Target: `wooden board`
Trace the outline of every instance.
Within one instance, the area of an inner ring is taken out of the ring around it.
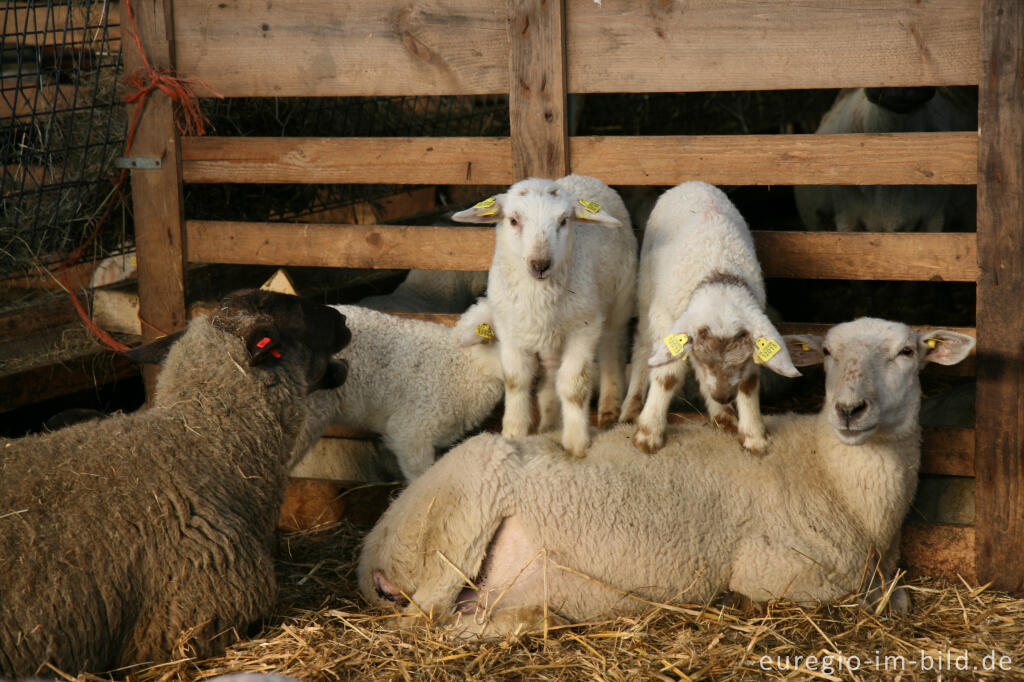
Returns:
[[[508,138],[416,138],[402,137],[380,138],[257,138],[187,137],[182,140],[184,181],[191,183],[283,183],[468,184],[510,184],[516,180],[512,171],[511,144]]]
[[[1024,467],[1022,463],[1024,437],[1024,316],[1021,312],[1024,299],[1024,103],[1024,4],[1017,0],[984,0],[982,67],[984,75],[979,88],[981,138],[979,156],[977,240],[980,275],[977,286],[978,363],[976,453],[977,567],[980,581],[993,581],[997,589],[1024,591]]]
[[[71,357],[62,357],[47,364],[0,376],[0,412],[5,412],[26,405],[38,403],[49,399],[91,389],[108,384],[122,378],[139,376],[139,366],[123,356],[103,350],[88,352]]]
[[[202,81],[209,89],[228,97],[437,95],[446,94],[495,94],[508,92],[507,6],[505,2],[470,0],[424,0],[411,3],[401,0],[293,0],[285,2],[174,0],[175,30],[179,73]]]
[[[921,450],[921,473],[968,477],[973,477],[975,473],[975,430],[959,428],[937,429],[924,429]]]
[[[104,40],[104,27],[108,43],[113,50],[117,49],[120,36],[120,4],[101,2],[88,7],[63,5],[27,7],[5,7],[5,18],[2,22],[4,36],[17,36],[16,43],[23,45],[40,45],[99,44]],[[108,13],[104,19],[104,8]]]
[[[559,178],[567,174],[569,166],[567,141],[564,6],[564,0],[511,0],[508,5],[511,16],[509,24],[509,102],[513,163],[513,173],[516,178],[531,177]]]
[[[35,116],[47,116],[63,112],[71,112],[74,106],[82,107],[87,105],[84,101],[75,101],[79,94],[79,86],[71,84],[67,85],[24,86],[13,89],[5,89],[0,92],[0,118],[6,119],[13,118],[25,118]]]
[[[59,296],[37,303],[15,308],[6,308],[0,312],[0,344],[29,337],[37,332],[70,323],[78,319],[78,314],[68,296]]]
[[[977,177],[977,132],[946,132],[942,133],[833,134],[668,136],[603,136],[570,138],[570,156],[573,172],[599,177],[610,185],[674,185],[686,180],[699,179],[718,185],[893,184],[927,185],[938,184],[973,184]]]
[[[907,570],[909,577],[941,577],[959,583],[958,576],[962,577],[971,585],[977,584],[980,576],[976,571],[974,556],[976,537],[976,527],[951,525],[906,523],[902,528],[900,566]]]
[[[568,8],[568,79],[570,92],[657,92],[759,90],[874,86],[961,85],[978,83],[979,7],[977,0],[857,0],[816,0],[808,3],[789,0],[753,0],[725,3],[715,0],[685,0],[639,3],[628,0],[570,0]]]

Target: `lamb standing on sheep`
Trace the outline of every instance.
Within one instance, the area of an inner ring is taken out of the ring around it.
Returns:
[[[861,231],[918,231],[939,232],[951,225],[955,229],[970,230],[974,228],[974,189],[970,187],[943,185],[913,186],[876,185],[872,186],[800,186],[793,189],[802,223],[810,229],[835,229],[842,232]],[[816,134],[859,133],[931,132],[977,129],[977,101],[956,88],[859,88],[842,90],[816,130]]]
[[[310,416],[304,404],[311,390],[336,388],[345,378],[345,363],[331,358],[350,338],[342,316],[332,309],[278,293],[255,291],[230,295],[212,316],[194,319],[185,331],[129,353],[144,361],[170,346],[151,409],[70,426],[53,433],[4,441],[0,449],[0,576],[0,678],[39,675],[48,663],[71,674],[170,659],[181,644],[200,656],[216,653],[269,611],[277,594],[272,557],[273,539],[291,463],[288,459]]]
[[[652,454],[662,447],[671,397],[685,380],[688,363],[694,370],[711,420],[729,431],[738,431],[741,445],[755,454],[763,454],[769,446],[760,412],[759,388],[761,364],[779,374],[791,377],[799,375],[765,310],[766,297],[763,280],[750,231],[740,213],[721,190],[706,183],[691,180],[663,193],[652,211],[645,230],[639,270],[638,299],[638,323],[631,364],[630,381],[620,421],[638,421],[633,440],[635,447]],[[671,352],[666,343],[674,340],[679,344]],[[736,411],[728,404],[736,401]]]
[[[435,449],[449,446],[491,414],[502,397],[503,384],[498,345],[478,335],[475,330],[482,323],[491,323],[491,311],[486,299],[481,299],[462,315],[453,329],[441,324],[389,315],[358,306],[340,305],[334,307],[345,315],[353,340],[337,357],[348,361],[350,369],[347,381],[333,395],[325,394],[318,401],[333,401],[333,423],[345,427],[368,430],[382,435],[384,445],[396,455],[402,474],[409,480],[415,479],[434,463]]]
[[[600,378],[598,425],[603,426],[614,420],[620,405],[626,328],[634,309],[636,242],[625,206],[617,193],[598,179],[571,174],[556,181],[532,178],[515,183],[506,193],[490,198],[452,217],[459,222],[497,223],[495,252],[488,280],[488,298],[493,309],[495,330],[501,340],[501,363],[505,379],[505,409],[502,432],[507,438],[529,434],[532,418],[532,388],[539,356],[544,373],[538,393],[541,432],[557,423],[561,401],[562,444],[572,455],[583,456],[589,443],[589,408],[592,389],[591,367],[596,355]]]
[[[971,337],[943,330],[919,333],[900,323],[864,318],[834,327],[825,337],[791,337],[797,364],[826,363],[826,397],[820,414],[768,416],[775,437],[767,457],[751,458],[723,432],[700,423],[672,427],[663,454],[637,467],[625,426],[598,434],[585,460],[566,458],[548,436],[509,440],[485,433],[460,445],[402,493],[367,536],[358,567],[359,588],[373,604],[400,604],[405,615],[430,614],[465,632],[493,634],[540,626],[549,613],[575,621],[643,611],[651,600],[707,601],[726,588],[758,601],[786,598],[808,603],[831,601],[869,585],[868,602],[879,599],[882,582],[892,577],[898,559],[900,527],[914,494],[920,457],[919,372],[928,362],[955,364],[975,345]],[[899,610],[907,607],[905,594],[896,589],[888,602]],[[865,570],[870,556],[879,557],[878,574]]]

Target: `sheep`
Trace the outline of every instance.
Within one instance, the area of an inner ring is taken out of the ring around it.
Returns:
[[[662,448],[670,400],[685,380],[688,364],[694,371],[711,420],[728,431],[737,431],[742,446],[755,454],[764,454],[769,444],[759,410],[760,364],[786,377],[800,376],[765,311],[766,298],[764,284],[749,228],[737,209],[720,189],[703,182],[690,181],[663,192],[651,213],[646,226],[639,268],[638,297],[638,322],[631,363],[629,384],[619,421],[638,423],[632,442],[639,449],[651,454]],[[678,339],[678,347],[670,350],[667,344]]]
[[[425,312],[442,313],[462,313],[485,291],[487,280],[487,272],[439,271],[412,269],[401,284],[390,294],[366,297],[359,301],[359,305],[383,311]]]
[[[828,229],[834,226],[837,231],[918,231],[939,232],[945,229],[974,229],[973,188],[954,186],[909,186],[877,185],[873,186],[800,186],[793,189],[801,221],[808,229]],[[842,90],[816,130],[816,134],[857,133],[926,132],[977,129],[977,102],[964,95],[960,89],[924,87],[920,88],[859,88]]]
[[[528,434],[532,420],[532,387],[539,360],[543,373],[537,396],[540,415],[539,432],[557,425],[560,400],[563,446],[575,456],[583,457],[589,442],[589,408],[592,389],[591,366],[596,356],[599,375],[598,425],[602,427],[615,420],[622,396],[625,333],[634,308],[637,247],[625,206],[617,193],[598,179],[573,174],[555,181],[536,178],[523,179],[505,191],[453,216],[454,221],[497,223],[495,251],[488,278],[488,298],[493,309],[495,331],[501,340],[501,362],[505,383],[505,408],[501,433],[510,438]]]
[[[199,656],[213,655],[245,632],[249,624],[267,615],[277,595],[271,550],[294,444],[306,428],[306,402],[311,392],[334,388],[345,381],[346,363],[332,358],[350,339],[342,314],[323,306],[272,292],[244,291],[227,296],[213,315],[194,319],[184,331],[128,352],[137,361],[153,361],[169,349],[151,408],[68,426],[52,433],[4,441],[0,449],[0,576],[0,678],[38,675],[48,664],[71,674],[170,659],[181,645]]]
[[[512,440],[484,433],[453,449],[395,500],[365,539],[357,570],[359,589],[372,605],[398,605],[407,624],[423,613],[449,625],[454,633],[493,635],[544,626],[559,618],[577,622],[642,611],[653,601],[678,600],[704,602],[729,589],[757,602],[785,598],[804,603],[831,602],[866,586],[865,602],[906,610],[906,595],[891,583],[898,559],[900,526],[914,494],[920,458],[919,371],[928,363],[953,364],[963,359],[974,345],[973,338],[943,329],[920,334],[904,324],[865,317],[833,328],[824,336],[787,337],[797,365],[825,362],[825,403],[819,414],[768,416],[775,436],[767,456],[750,458],[732,437],[704,423],[672,426],[663,454],[638,467],[630,451],[628,426],[622,425],[597,435],[584,461],[561,455],[557,443],[545,435]],[[872,555],[878,558],[877,572],[870,569]]]
[[[383,444],[396,455],[402,476],[412,481],[434,463],[436,448],[447,447],[490,415],[502,397],[504,386],[497,343],[484,343],[487,339],[477,335],[476,330],[481,324],[490,322],[491,312],[487,299],[481,299],[463,314],[454,329],[438,323],[398,317],[353,305],[338,305],[333,307],[343,314],[352,333],[352,342],[337,357],[347,360],[350,370],[347,381],[332,394],[325,394],[317,399],[333,403],[332,420],[335,425],[371,431],[383,435]]]

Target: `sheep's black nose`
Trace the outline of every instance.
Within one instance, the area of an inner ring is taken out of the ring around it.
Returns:
[[[867,402],[863,400],[855,404],[851,404],[836,403],[835,408],[838,415],[847,425],[852,421],[857,419],[865,413],[867,409]]]
[[[550,269],[551,265],[551,259],[529,259],[529,265],[532,275],[539,278],[544,276]]]

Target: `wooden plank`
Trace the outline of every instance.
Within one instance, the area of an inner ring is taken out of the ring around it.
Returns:
[[[923,429],[921,473],[971,477],[975,476],[975,430],[958,428],[940,429]]]
[[[1024,441],[1024,316],[1020,314],[1024,285],[1024,142],[1024,4],[1016,0],[983,0],[981,68],[983,75],[979,89],[981,139],[979,153],[977,242],[980,273],[977,286],[978,372],[976,439],[977,562],[979,580],[992,581],[997,590],[1024,591],[1024,462],[1021,455]]]
[[[940,133],[830,134],[669,136],[599,136],[570,138],[570,157],[573,171],[597,177],[612,185],[673,185],[696,178],[718,185],[892,184],[974,184],[977,178],[977,150],[978,136],[976,132],[944,132]]]
[[[457,270],[483,270],[488,268],[493,255],[494,235],[491,227],[367,226],[276,223],[252,223],[209,221],[187,221],[187,257],[189,262],[392,269],[419,268]]]
[[[565,33],[564,28],[565,9],[564,0],[512,0],[509,4],[511,19],[508,26],[509,42],[509,103],[514,175],[518,178],[527,177],[559,178],[567,174],[569,168],[566,111]]]
[[[63,357],[48,364],[0,376],[0,412],[5,412],[26,405],[34,404],[48,399],[96,388],[123,378],[138,376],[140,367],[124,356],[102,350],[89,352],[71,357]]]
[[[65,325],[78,319],[78,314],[70,300],[67,296],[60,296],[25,306],[5,309],[0,314],[0,343],[21,339],[31,336],[37,332],[48,329]]]
[[[138,280],[141,317],[154,327],[166,333],[183,328],[187,320],[185,297],[184,220],[180,144],[175,122],[174,103],[158,89],[148,99],[137,128],[133,144],[126,156],[157,158],[162,159],[162,168],[153,170],[132,170],[131,183],[138,267]],[[172,4],[171,0],[134,0],[131,6],[134,11],[142,45],[153,68],[174,68],[173,44],[168,40],[173,31]],[[142,68],[141,56],[132,45],[124,53],[126,74]],[[158,368],[150,365],[144,371],[148,394],[152,395]],[[161,333],[143,324],[143,340],[149,342]],[[130,104],[129,120],[134,113]]]
[[[310,183],[479,184],[509,185],[517,179],[512,172],[511,144],[508,138],[458,137],[444,138],[260,138],[186,137],[182,141],[184,180],[190,183]]]
[[[121,34],[120,23],[120,4],[103,2],[93,4],[88,7],[59,5],[36,7],[6,7],[4,13],[4,18],[1,22],[3,36],[18,36],[14,42],[20,45],[35,46],[39,45],[100,44],[104,41],[103,28],[107,29],[107,40],[112,52],[116,52]]]
[[[628,0],[570,0],[568,10],[568,80],[570,92],[657,92],[759,90],[875,86],[962,85],[978,83],[979,7],[977,0],[881,0],[793,2],[789,0],[750,0],[743,2],[697,0],[637,4]]]
[[[0,118],[21,118],[50,115],[54,113],[71,111],[73,107],[88,108],[92,103],[86,100],[86,95],[83,91],[78,98],[79,86],[72,84],[66,85],[47,85],[39,87],[28,85],[14,89],[5,89],[0,92]]]
[[[975,527],[954,525],[908,523],[903,526],[901,540],[901,558],[900,565],[907,570],[909,577],[941,577],[959,583],[958,576],[963,577],[970,585],[978,584],[979,578],[975,564],[975,548],[977,532]]]
[[[495,94],[508,92],[507,10],[504,2],[480,2],[476,0],[425,0],[412,3],[401,0],[293,0],[286,2],[175,0],[175,38],[179,55],[178,72],[201,81],[210,89],[228,97],[437,95],[446,94]]]
[[[766,231],[754,231],[759,260],[766,276],[787,278],[916,281],[975,281],[978,275],[975,235],[971,233],[926,234],[920,233],[857,233]]]

